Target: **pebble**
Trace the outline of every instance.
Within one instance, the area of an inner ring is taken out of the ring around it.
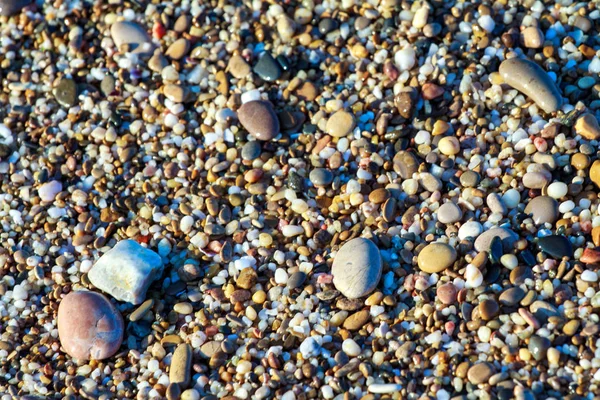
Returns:
[[[600,137],[600,127],[597,120],[595,116],[589,113],[585,113],[578,117],[575,123],[574,128],[576,134],[581,135],[584,139],[591,140],[598,140]]]
[[[331,18],[324,18],[322,19],[321,19],[318,25],[318,29],[320,33],[324,35],[336,29],[337,29],[338,25],[337,21]]]
[[[61,182],[57,181],[50,181],[40,186],[38,190],[38,194],[41,200],[46,202],[50,202],[54,201],[57,195],[61,192],[63,187]]]
[[[382,274],[382,259],[378,248],[371,240],[364,238],[355,238],[345,243],[338,251],[333,262],[331,272],[333,276],[333,283],[338,291],[348,298],[353,299],[362,297],[368,295],[377,287]]]
[[[458,236],[460,240],[465,240],[468,238],[477,238],[483,231],[483,226],[477,221],[468,221],[461,225],[458,232]]]
[[[461,220],[462,216],[462,212],[460,208],[456,204],[452,202],[447,202],[442,205],[437,211],[438,221],[445,224],[452,224]]]
[[[306,275],[305,273],[301,271],[297,271],[291,275],[287,281],[287,287],[291,289],[294,289],[301,288],[304,283],[306,279]]]
[[[268,141],[272,139],[279,134],[280,130],[279,120],[270,102],[260,100],[255,101],[251,101],[243,104],[238,111],[238,118],[243,127],[255,138],[259,140]]]
[[[529,342],[528,347],[529,351],[535,360],[539,361],[546,358],[547,351],[551,346],[551,342],[548,338],[539,336],[538,335],[534,335],[529,338]]]
[[[481,318],[485,321],[489,321],[495,318],[498,314],[500,310],[498,304],[495,300],[490,299],[486,299],[479,303],[479,311]]]
[[[370,320],[370,314],[368,310],[361,310],[347,317],[343,324],[343,328],[351,331],[355,331],[363,328],[366,323]]]
[[[117,352],[123,340],[124,324],[122,316],[106,297],[99,293],[84,291],[75,291],[65,296],[60,303],[57,317],[58,333],[62,347],[71,357],[81,361],[92,359],[101,360],[108,358]]]
[[[167,84],[163,89],[163,93],[165,97],[173,102],[177,103],[181,103],[185,101],[187,96],[187,92],[185,88],[179,85],[173,84]]]
[[[243,57],[237,55],[233,55],[229,60],[228,66],[227,68],[228,72],[232,75],[237,79],[241,79],[248,78],[252,72],[250,66]]]
[[[554,182],[548,186],[547,191],[548,196],[558,200],[566,196],[568,192],[568,185],[563,182]]]
[[[99,289],[109,294],[117,300],[139,305],[145,300],[147,290],[152,282],[161,276],[163,269],[163,263],[161,257],[155,252],[144,247],[134,240],[128,239],[119,242],[96,262],[89,272],[88,277],[91,283]]]
[[[349,339],[344,340],[342,344],[342,351],[348,355],[350,357],[356,357],[361,354],[362,350],[360,346],[354,340],[349,338]]]
[[[368,386],[368,390],[370,393],[381,394],[393,393],[400,392],[403,388],[403,386],[399,384],[371,384]]]
[[[439,242],[437,243],[431,243],[424,247],[419,254],[417,259],[419,268],[424,272],[432,274],[433,273],[438,273],[443,271],[452,265],[457,260],[457,253],[455,249],[447,244]]]
[[[519,236],[515,232],[511,230],[506,228],[499,227],[497,228],[493,228],[482,233],[475,241],[474,245],[476,250],[480,252],[485,251],[489,251],[491,243],[493,238],[497,236],[501,239],[503,246],[504,252],[508,252],[512,251],[515,242],[518,240]]]
[[[522,39],[524,44],[526,48],[537,49],[541,48],[544,43],[544,35],[540,29],[536,27],[526,27],[522,32]]]
[[[456,137],[450,136],[452,137],[443,137],[438,143],[438,148],[442,154],[450,156],[457,155],[460,151],[460,143]]]
[[[527,214],[531,214],[535,224],[543,224],[547,223],[554,224],[559,217],[558,202],[553,197],[547,196],[537,196],[529,201],[524,211]]]
[[[600,188],[600,160],[595,160],[590,169],[589,174],[590,179],[596,186]]]
[[[280,65],[274,57],[268,52],[263,52],[259,57],[257,64],[254,66],[253,71],[262,79],[267,82],[273,82],[279,79],[283,73],[282,69]]]
[[[499,298],[499,302],[504,305],[509,306],[516,306],[524,298],[526,293],[522,288],[518,287],[513,287],[505,290],[500,294]]]
[[[439,286],[436,291],[437,297],[443,304],[450,305],[456,302],[458,292],[456,286],[452,283],[446,283],[446,284]]]
[[[58,103],[65,107],[70,107],[76,104],[77,100],[77,87],[75,81],[71,79],[63,78],[54,89],[53,92],[54,96]]]
[[[152,54],[153,46],[149,36],[148,35],[146,30],[140,25],[131,21],[120,21],[113,23],[110,30],[112,38],[118,50],[125,44],[128,48],[128,52],[141,55],[148,55]]]
[[[565,257],[573,258],[573,251],[572,246],[570,242],[565,236],[559,235],[547,235],[549,236],[542,237],[538,239],[538,245],[540,249],[552,257],[559,260]]]
[[[166,50],[165,55],[170,58],[175,60],[179,60],[185,56],[188,52],[190,47],[188,40],[184,38],[180,38],[172,43]]]
[[[552,113],[558,111],[562,105],[562,97],[554,82],[550,78],[546,72],[537,64],[529,60],[513,58],[504,61],[500,64],[499,71],[506,83],[512,87],[522,92],[533,100],[541,109],[547,113]]]
[[[344,137],[351,133],[354,128],[355,124],[354,117],[348,112],[344,110],[339,110],[329,117],[327,121],[325,131],[331,136],[339,138]]]
[[[321,187],[330,185],[333,180],[333,174],[330,170],[323,168],[316,168],[310,171],[309,177],[310,181],[316,186]]]
[[[169,381],[172,383],[176,383],[180,385],[183,390],[189,385],[191,377],[191,371],[193,354],[192,353],[192,348],[188,343],[183,343],[178,345],[173,354],[171,361],[169,372]]]
[[[490,363],[486,362],[480,362],[471,366],[468,370],[467,374],[467,378],[471,384],[476,385],[488,382],[491,377],[495,372],[494,368]]]

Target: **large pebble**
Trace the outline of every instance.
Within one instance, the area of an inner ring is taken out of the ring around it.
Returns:
[[[128,45],[128,52],[144,55],[152,55],[153,46],[145,28],[135,22],[127,21],[118,21],[113,24],[110,31],[115,45],[119,48],[124,45]]]
[[[137,305],[142,303],[145,299],[147,290],[151,283],[162,274],[163,266],[161,257],[153,251],[143,247],[136,241],[129,239],[117,243],[114,248],[110,250],[101,257],[91,269],[88,274],[89,280],[93,285],[121,301],[130,302]]]
[[[581,135],[584,139],[591,140],[598,140],[600,137],[600,127],[598,122],[596,118],[593,114],[589,113],[585,113],[578,117],[575,123],[574,128],[576,134]]]
[[[270,102],[259,100],[255,100],[243,104],[238,111],[238,117],[240,122],[247,131],[254,137],[259,140],[269,141],[279,134],[280,128],[279,121],[275,112]]]
[[[499,70],[505,83],[522,92],[532,99],[539,107],[547,113],[552,113],[558,111],[562,105],[562,98],[560,92],[555,84],[546,72],[537,64],[531,61],[523,59],[514,58],[503,61],[500,65]]]
[[[23,8],[28,5],[33,1],[31,0],[0,0],[0,15],[6,16],[10,16],[15,14]]]
[[[122,316],[106,297],[98,293],[86,291],[77,291],[70,293],[62,299],[59,306],[57,319],[59,339],[64,350],[72,357],[78,360],[87,360],[92,359],[101,360],[110,357],[117,352],[123,340],[124,326]]]
[[[470,367],[467,373],[467,378],[471,384],[477,385],[483,383],[487,382],[493,374],[494,370],[493,366],[489,363],[485,362],[480,362]]]
[[[490,251],[490,247],[492,240],[495,236],[499,236],[502,242],[504,251],[509,252],[513,249],[514,243],[518,240],[519,236],[513,231],[509,229],[505,228],[498,227],[486,231],[481,234],[476,240],[474,244],[476,250],[480,252],[485,251]]]
[[[169,381],[172,383],[178,383],[185,389],[189,384],[191,376],[192,354],[192,349],[190,345],[186,343],[181,343],[176,349],[172,358],[169,373]]]
[[[62,183],[58,181],[52,181],[42,184],[38,190],[39,197],[43,201],[48,201],[46,202],[55,201],[56,195],[62,191]]]
[[[431,243],[424,247],[419,254],[417,260],[419,268],[426,273],[438,273],[443,271],[452,265],[456,261],[457,253],[453,247],[447,244],[438,242],[439,243]]]
[[[559,218],[558,203],[554,198],[547,196],[539,196],[530,200],[525,209],[525,214],[532,214],[532,217],[535,224],[541,224],[548,223],[553,224]]]
[[[353,129],[355,125],[354,117],[348,112],[344,110],[340,110],[335,113],[328,118],[326,125],[326,132],[330,135],[334,137],[343,137],[349,134]]]
[[[349,298],[357,298],[362,297],[372,292],[377,286],[381,277],[382,271],[382,259],[378,248],[371,240],[363,238],[355,238],[345,243],[338,251],[334,259],[332,267],[333,282],[337,290],[345,296]]]
[[[460,208],[455,203],[451,202],[447,202],[441,206],[437,211],[438,221],[445,224],[452,224],[458,221],[462,218],[462,212]]]

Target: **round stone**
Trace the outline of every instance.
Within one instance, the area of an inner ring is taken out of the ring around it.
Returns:
[[[452,304],[456,301],[458,292],[456,286],[452,283],[447,283],[442,285],[437,288],[436,294],[438,299],[444,304],[448,305]]]
[[[479,310],[481,318],[485,321],[491,320],[497,316],[499,312],[499,308],[498,304],[495,300],[487,299],[482,301],[479,305]]]
[[[473,238],[477,238],[483,231],[483,227],[480,222],[471,220],[461,225],[458,232],[458,236],[460,240],[464,240],[469,237]]]
[[[458,154],[460,151],[460,143],[457,138],[453,136],[444,137],[439,140],[438,144],[438,148],[442,154],[450,156]]]
[[[465,171],[460,177],[460,182],[462,186],[467,187],[475,187],[479,182],[480,178],[478,173],[468,170],[470,171]]]
[[[490,247],[492,240],[495,236],[499,236],[502,242],[503,246],[504,252],[509,252],[513,249],[514,243],[518,240],[519,236],[513,231],[509,229],[499,227],[488,230],[484,232],[479,236],[477,238],[474,244],[475,248],[478,252],[486,251],[490,252]]]
[[[347,297],[352,299],[362,297],[372,292],[377,286],[381,277],[382,271],[382,259],[378,248],[371,240],[364,238],[355,238],[345,243],[338,251],[334,259],[332,266],[333,283],[337,290]]]
[[[563,182],[554,182],[548,186],[547,191],[548,196],[549,196],[555,199],[559,199],[566,196],[568,192],[568,185]]]
[[[250,141],[243,145],[242,148],[241,153],[242,159],[250,161],[255,159],[259,157],[262,151],[261,144],[260,142],[256,141]]]
[[[507,289],[500,294],[499,299],[500,303],[506,306],[516,306],[525,296],[525,291],[521,287],[517,286],[513,287]]]
[[[238,117],[240,122],[247,131],[254,137],[259,140],[269,141],[279,134],[280,128],[279,121],[275,112],[270,102],[259,100],[246,102],[238,109]]]
[[[558,202],[553,198],[549,196],[539,196],[530,200],[525,209],[525,214],[531,214],[535,224],[541,224],[548,223],[553,224],[559,218]]]
[[[111,302],[103,295],[98,293],[85,291],[78,291],[70,293],[62,299],[59,306],[57,319],[59,339],[64,350],[72,357],[78,360],[87,360],[92,359],[101,360],[110,357],[116,353],[122,343],[124,330],[124,323],[121,315]]]
[[[598,187],[600,187],[600,160],[596,160],[592,165],[589,172],[589,176],[592,182]]]
[[[452,224],[459,221],[462,217],[462,212],[460,208],[455,203],[451,202],[447,202],[441,206],[437,211],[438,221],[445,224]]]
[[[333,174],[330,170],[323,168],[315,168],[310,172],[309,177],[310,181],[316,186],[326,186],[330,185],[333,180]]]
[[[353,129],[355,125],[354,117],[348,111],[340,110],[335,113],[328,118],[326,125],[326,132],[330,135],[334,137],[344,137],[350,133]]]
[[[56,100],[58,103],[65,107],[70,107],[76,104],[77,98],[77,89],[76,84],[74,80],[70,79],[63,78],[55,88],[53,92]]]
[[[238,55],[235,55],[230,58],[227,69],[236,79],[240,79],[249,77],[251,70],[250,65],[246,62],[244,58]]]
[[[487,382],[494,372],[493,366],[489,363],[485,362],[481,362],[473,365],[469,369],[467,373],[467,378],[471,384],[477,385],[483,383]]]
[[[437,242],[439,243],[431,243],[424,247],[419,254],[417,259],[419,268],[426,273],[438,273],[443,271],[452,265],[456,261],[457,253],[453,247],[447,244]]]

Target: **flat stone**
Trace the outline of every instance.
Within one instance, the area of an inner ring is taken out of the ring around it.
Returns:
[[[494,367],[490,363],[486,362],[480,362],[470,367],[467,373],[467,378],[471,384],[476,385],[487,382],[494,373]]]
[[[354,116],[348,112],[344,110],[339,110],[329,117],[327,121],[325,131],[330,135],[334,137],[344,137],[351,133],[355,126]]]
[[[11,16],[19,12],[23,8],[28,5],[32,3],[32,0],[0,0],[0,15],[7,16]]]
[[[452,202],[448,202],[440,206],[437,212],[438,221],[445,224],[452,224],[461,220],[462,216],[462,211],[459,206]]]
[[[244,103],[238,110],[238,118],[243,127],[254,137],[259,140],[267,141],[272,139],[280,133],[280,126],[278,118],[270,102],[259,100]]]
[[[259,157],[262,151],[262,147],[260,142],[256,141],[251,141],[249,142],[248,142],[242,146],[241,155],[243,160],[253,160]]]
[[[62,78],[57,86],[54,88],[53,93],[55,98],[58,103],[65,107],[70,107],[76,104],[77,100],[77,87],[75,81],[71,79],[66,78]]]
[[[124,323],[121,315],[111,302],[102,294],[86,291],[78,291],[70,293],[60,301],[57,318],[59,339],[64,350],[72,357],[78,360],[86,360],[93,359],[100,360],[108,358],[115,354],[122,343],[124,331]]]
[[[424,247],[419,254],[417,260],[419,268],[426,273],[438,273],[443,271],[452,265],[456,261],[457,253],[453,247],[444,243],[439,242],[435,243],[431,243]]]
[[[227,69],[230,74],[237,79],[248,78],[252,72],[250,66],[243,57],[238,55],[234,55],[229,60]]]
[[[505,290],[501,293],[499,297],[499,301],[502,305],[511,306],[516,306],[525,296],[525,292],[522,288],[518,287],[512,287]]]
[[[511,230],[506,228],[499,227],[497,228],[493,228],[484,232],[476,238],[474,245],[476,250],[479,252],[485,251],[489,253],[492,240],[495,236],[499,236],[502,242],[504,251],[506,253],[512,251],[514,244],[519,238],[518,234]]]
[[[128,52],[143,55],[151,55],[154,47],[148,34],[145,28],[135,22],[129,21],[118,21],[113,24],[110,31],[113,40],[117,48],[121,49],[123,45],[128,45]]]
[[[547,73],[537,64],[531,61],[524,59],[513,58],[504,61],[500,64],[499,71],[506,84],[522,92],[533,100],[541,109],[547,113],[552,113],[558,111],[562,105],[562,97],[560,91]]]
[[[381,277],[382,271],[382,259],[378,248],[371,240],[359,237],[346,242],[338,251],[334,259],[331,272],[333,276],[333,283],[337,290],[347,297],[352,299],[362,297],[371,293],[377,286]]]
[[[259,58],[259,59],[253,70],[259,77],[265,81],[269,82],[273,82],[280,78],[283,72],[281,66],[273,56],[268,52],[263,52]]]
[[[547,223],[554,224],[559,217],[558,202],[553,198],[549,196],[537,196],[529,201],[525,209],[525,214],[531,214],[535,224],[542,224]]]
[[[161,275],[163,270],[163,265],[161,257],[153,251],[142,246],[134,240],[128,239],[118,243],[98,260],[88,273],[89,280],[94,286],[109,294],[119,301],[130,302],[136,305],[141,304],[145,299],[147,290],[151,283]]]
[[[576,134],[580,135],[584,138],[588,140],[598,140],[600,137],[600,127],[596,118],[593,114],[585,113],[578,117],[575,123],[574,128]]]
[[[210,358],[219,351],[221,351],[222,346],[220,341],[209,341],[205,343],[200,347],[200,355],[205,358],[209,359]]]
[[[190,345],[186,343],[178,345],[172,357],[169,373],[169,379],[170,383],[178,383],[182,388],[186,388],[190,382],[191,375],[192,357],[193,359],[192,349]]]
[[[438,191],[442,189],[442,183],[437,177],[432,174],[428,172],[422,172],[419,177],[419,183],[426,191],[433,192]]]
[[[326,186],[330,185],[333,180],[333,174],[330,170],[323,168],[316,168],[310,171],[309,177],[310,181],[316,186]]]
[[[179,60],[185,56],[189,50],[190,45],[188,40],[184,38],[180,38],[172,43],[166,50],[165,55],[174,60]]]
[[[462,186],[467,187],[476,187],[480,180],[480,175],[476,172],[472,171],[468,170],[470,171],[465,171],[460,177],[460,182]]]
[[[552,257],[559,260],[565,257],[573,258],[573,249],[571,243],[567,237],[560,235],[549,235],[544,237],[539,238],[537,243],[539,248],[546,253]]]

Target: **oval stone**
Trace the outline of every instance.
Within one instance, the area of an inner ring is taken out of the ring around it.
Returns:
[[[121,315],[111,302],[102,294],[86,291],[79,291],[70,293],[64,297],[59,306],[57,319],[59,338],[63,348],[70,356],[78,360],[87,360],[92,359],[101,360],[110,357],[116,353],[122,343],[124,330],[124,323]]]
[[[426,273],[438,273],[445,270],[455,262],[457,258],[457,253],[454,248],[447,244],[437,242],[439,243],[431,243],[424,247],[419,254],[417,260],[419,268]]]
[[[499,236],[502,242],[503,246],[504,252],[510,252],[513,248],[514,243],[518,240],[519,236],[513,231],[506,228],[498,227],[486,231],[477,237],[474,244],[475,248],[478,252],[486,251],[490,251],[490,247],[492,240],[495,236]]]
[[[333,282],[336,289],[349,298],[357,298],[362,297],[372,292],[378,284],[382,274],[382,259],[378,248],[371,240],[359,237],[346,242],[338,251],[334,259],[332,267]]]
[[[278,118],[270,102],[259,100],[255,100],[243,104],[238,111],[238,117],[240,122],[243,126],[251,135],[257,139],[266,141],[270,140],[279,134],[280,127]]]
[[[541,224],[548,223],[553,224],[559,218],[558,202],[553,198],[549,196],[539,196],[530,200],[525,209],[525,214],[531,214],[535,224]]]
[[[119,21],[112,24],[110,32],[117,49],[126,44],[129,48],[129,52],[137,54],[151,55],[153,48],[152,43],[145,29],[140,25],[134,22],[128,21]]]

